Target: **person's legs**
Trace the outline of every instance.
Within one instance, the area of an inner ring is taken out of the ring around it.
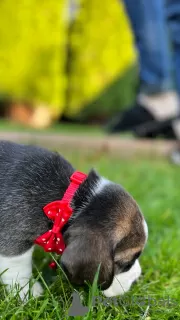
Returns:
[[[166,20],[165,9],[165,0],[140,0],[136,1],[132,0],[123,0],[125,5],[126,10],[130,20],[135,40],[135,44],[138,50],[139,70],[139,80],[140,84],[135,105],[119,115],[108,124],[107,128],[108,132],[115,133],[129,130],[135,132],[138,136],[154,137],[162,131],[161,129],[155,130],[151,128],[159,127],[159,120],[161,123],[161,127],[163,121],[170,121],[178,115],[178,101],[176,92],[173,89],[171,74],[171,56],[169,48],[169,43]],[[141,125],[140,131],[133,130]],[[166,135],[166,130],[162,133]],[[168,130],[168,137],[170,131]]]
[[[172,42],[172,45],[173,57],[175,74],[177,91],[180,98],[180,1],[178,0],[165,0],[166,6],[165,5],[166,11],[166,16],[169,29]],[[179,141],[180,139],[180,119],[176,119],[178,120],[173,121],[172,126],[176,136]],[[179,160],[179,156],[178,154],[178,158]]]
[[[158,120],[168,119],[168,118],[176,115],[178,106],[176,94],[172,91],[173,87],[172,79],[171,75],[172,71],[171,64],[171,56],[169,48],[169,43],[165,7],[165,0],[140,0],[136,1],[132,0],[123,0],[133,29],[135,39],[135,43],[138,50],[140,74],[140,94],[138,97],[138,102],[142,105]]]
[[[180,1],[178,0],[165,0],[166,2],[166,13],[168,25],[172,42],[173,52],[173,58],[176,77],[177,90],[179,95],[180,95]]]
[[[171,72],[171,67],[169,51],[168,40],[166,28],[166,24],[164,12],[164,0],[140,0],[136,1],[132,0],[123,0],[125,5],[126,10],[131,23],[136,45],[138,51],[140,74],[140,90],[148,94],[152,94],[170,90],[172,89]]]

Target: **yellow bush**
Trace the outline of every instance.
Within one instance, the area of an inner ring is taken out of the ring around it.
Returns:
[[[71,64],[70,84],[70,92],[68,109],[65,110],[67,116],[74,116],[82,107],[91,101],[109,84],[118,76],[124,73],[135,60],[135,53],[132,42],[132,36],[124,9],[121,0],[79,0],[80,8],[73,26],[73,30],[71,36],[71,49],[73,56]]]
[[[119,74],[123,74],[128,67],[134,62],[135,56],[132,46],[132,37],[124,10],[120,0],[75,0],[80,7],[72,27],[72,32],[70,38],[71,59],[70,64],[70,74],[67,79],[65,72],[66,67],[67,17],[65,19],[65,6],[69,2],[66,0],[48,0],[44,1],[40,0],[2,0],[0,3],[0,93],[7,94],[15,98],[29,100],[41,106],[48,106],[52,116],[56,117],[61,115],[65,111],[65,114],[72,117],[104,90]],[[67,84],[69,94],[68,101],[66,101],[66,94]],[[65,105],[69,106],[65,110]]]
[[[64,73],[65,51],[66,33],[66,22],[64,18],[64,7],[65,1],[49,0],[44,1],[38,0],[2,0],[0,3],[0,92],[8,94],[15,98],[26,99],[34,102],[47,104],[55,116],[63,112],[66,83],[66,79]]]

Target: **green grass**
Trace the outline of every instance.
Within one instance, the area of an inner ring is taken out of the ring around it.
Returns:
[[[23,132],[44,133],[56,133],[68,135],[74,134],[78,135],[87,134],[91,136],[100,136],[104,134],[104,133],[101,127],[97,125],[89,125],[75,124],[69,123],[71,124],[65,123],[56,123],[49,127],[44,129],[36,129],[13,122],[3,119],[4,120],[0,120],[0,131],[7,132],[16,132],[14,131]]]
[[[95,167],[102,175],[116,182],[120,183],[132,194],[139,204],[146,218],[149,228],[149,240],[140,261],[143,270],[143,274],[140,280],[133,287],[130,292],[123,296],[120,301],[119,306],[111,300],[105,305],[99,302],[85,317],[76,317],[76,319],[95,319],[99,320],[110,319],[120,320],[143,319],[149,320],[180,319],[180,311],[179,307],[180,299],[180,265],[179,267],[180,256],[180,168],[173,166],[167,162],[162,160],[144,160],[139,158],[128,160],[121,160],[102,155],[86,156],[76,153],[72,154],[66,153],[67,158],[75,165],[77,169],[87,172],[91,167]],[[0,319],[26,320],[33,319],[48,320],[67,319],[74,319],[67,316],[71,301],[72,287],[67,281],[61,272],[55,277],[55,272],[48,269],[48,260],[52,258],[45,254],[39,249],[35,252],[34,261],[34,274],[44,283],[45,289],[44,296],[38,299],[31,298],[27,303],[21,304],[16,297],[4,297],[3,288],[1,291],[0,312]],[[88,301],[88,291],[80,290],[86,304]],[[154,299],[149,304],[147,299]]]

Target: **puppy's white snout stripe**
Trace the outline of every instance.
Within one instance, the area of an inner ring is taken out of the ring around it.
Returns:
[[[133,283],[140,277],[141,273],[141,268],[138,260],[136,260],[136,261],[129,271],[122,273],[119,274],[114,277],[112,284],[108,289],[103,291],[104,295],[107,297],[111,297],[119,295],[122,295],[128,291]]]

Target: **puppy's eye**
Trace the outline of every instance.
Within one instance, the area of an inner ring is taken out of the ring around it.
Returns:
[[[124,263],[123,263],[119,261],[118,260],[115,264],[117,265],[119,270],[121,271],[119,272],[125,272],[129,271],[135,262],[136,261],[132,261]]]
[[[137,260],[135,259],[139,258],[140,254],[141,256],[142,251],[138,251],[140,252],[137,252],[134,256],[133,260]]]
[[[139,252],[135,253],[131,261],[124,262],[121,260],[120,262],[120,260],[115,262],[115,264],[120,272],[125,272],[129,271],[134,264],[137,258],[140,256],[141,252],[140,250]]]
[[[126,264],[125,263],[124,267],[123,267],[121,272],[126,272],[130,270],[134,263],[135,262],[130,262]]]

